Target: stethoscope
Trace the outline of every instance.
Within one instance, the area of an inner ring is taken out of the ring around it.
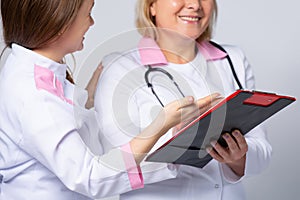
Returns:
[[[156,93],[151,82],[149,80],[149,74],[152,72],[159,72],[165,74],[173,83],[176,87],[179,92],[182,96],[183,97],[185,97],[184,93],[182,91],[179,86],[176,82],[173,77],[169,72],[164,69],[160,68],[153,68],[149,65],[147,65],[148,69],[145,73],[144,77],[145,79],[146,85],[147,83],[148,88],[150,88],[153,94],[159,102],[163,108],[164,106],[164,105]],[[220,50],[227,54],[226,58],[229,64],[234,78],[236,82],[239,87],[239,89],[243,89],[243,88],[239,80],[235,70],[231,59],[229,55],[223,47],[216,43],[212,41],[209,41],[211,44]]]

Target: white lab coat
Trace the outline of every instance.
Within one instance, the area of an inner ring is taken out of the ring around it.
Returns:
[[[88,111],[79,105],[84,105],[87,96],[85,91],[77,89],[65,79],[66,75],[66,65],[57,63],[32,51],[13,43],[12,50],[0,74],[0,200],[73,200],[99,198],[126,192],[134,188],[138,188],[143,186],[142,178],[139,173],[133,157],[130,153],[122,152],[120,148],[116,148],[102,156],[103,152],[98,133],[99,128],[93,111]],[[131,180],[130,176],[140,177],[134,184]]]
[[[95,107],[99,115],[100,126],[104,135],[102,138],[105,151],[128,142],[154,119],[161,107],[158,101],[147,86],[144,79],[144,75],[147,70],[146,65],[150,64],[154,67],[161,67],[171,73],[185,95],[192,95],[197,99],[205,96],[213,92],[218,92],[226,96],[237,90],[237,85],[234,79],[227,60],[223,58],[225,54],[208,43],[198,44],[198,54],[192,62],[185,64],[178,64],[168,63],[156,43],[148,38],[143,38],[137,48],[121,53],[114,53],[103,59],[104,70],[96,92]],[[144,188],[121,195],[121,200],[172,200],[176,199],[197,200],[204,199],[240,200],[245,199],[245,193],[241,181],[245,177],[250,176],[260,173],[268,165],[271,155],[271,147],[267,140],[265,130],[259,125],[245,136],[249,147],[246,158],[245,176],[241,177],[236,176],[227,165],[218,163],[215,159],[210,162],[202,169],[189,166],[158,163],[142,162],[142,168],[145,184]],[[254,89],[254,79],[252,70],[244,55],[238,48],[231,46],[224,46],[231,58],[237,74],[244,88]],[[156,92],[164,104],[181,97],[174,85],[163,73],[153,73],[149,78]],[[172,130],[165,134],[153,148],[151,152],[172,137]]]

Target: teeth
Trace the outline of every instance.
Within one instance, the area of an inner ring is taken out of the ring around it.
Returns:
[[[187,17],[184,16],[180,17],[180,18],[187,21],[191,21],[195,22],[199,20],[201,18],[197,17]]]

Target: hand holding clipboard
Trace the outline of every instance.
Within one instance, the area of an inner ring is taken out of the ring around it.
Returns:
[[[223,138],[221,137],[222,133],[230,132],[234,129],[239,129],[244,135],[252,129],[270,117],[296,100],[295,98],[287,96],[278,95],[271,93],[260,92],[254,91],[238,90],[201,115],[179,131],[176,135],[147,157],[145,161],[158,162],[165,162],[169,163],[189,165],[197,167],[203,167],[213,158],[206,152],[206,148],[212,140],[217,140],[221,145],[225,146],[227,145]]]

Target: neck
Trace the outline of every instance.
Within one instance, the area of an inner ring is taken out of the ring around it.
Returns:
[[[172,37],[168,36],[164,37],[163,35],[160,35],[158,40],[157,42],[168,62],[179,64],[183,64],[187,63],[191,61],[195,58],[196,54],[196,41],[192,39],[180,36],[174,37],[173,35]]]
[[[61,63],[63,59],[63,57],[66,55],[59,49],[63,49],[61,48],[56,48],[53,46],[46,46],[48,47],[44,47],[32,50],[35,52],[50,59],[59,63]]]

